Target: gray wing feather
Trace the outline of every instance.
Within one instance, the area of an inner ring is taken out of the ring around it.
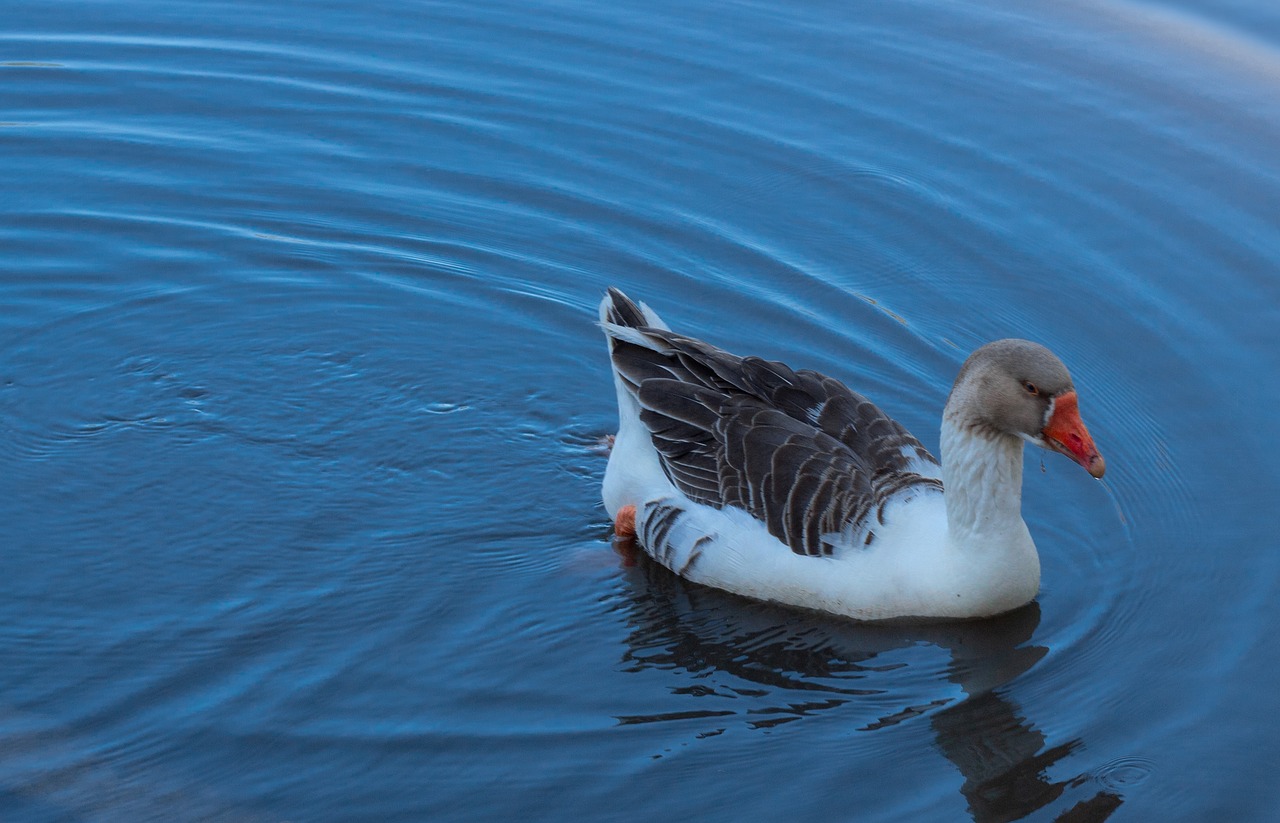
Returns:
[[[913,487],[941,489],[940,480],[914,471],[922,464],[937,468],[937,461],[917,439],[868,400],[834,379],[810,370],[794,371],[782,363],[733,355],[695,339],[643,324],[642,313],[621,292],[611,291],[613,302],[627,301],[607,316],[610,322],[639,331],[646,346],[618,336],[612,340],[613,365],[641,405],[641,420],[648,429],[669,479],[692,500],[717,507],[736,506],[763,521],[772,534],[800,555],[829,555],[834,547],[823,537],[838,533],[870,542],[883,507],[892,495]]]

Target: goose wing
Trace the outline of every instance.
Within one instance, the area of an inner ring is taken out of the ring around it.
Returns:
[[[795,371],[781,363],[753,357],[742,358],[695,339],[643,324],[644,314],[623,308],[603,324],[612,338],[613,367],[635,398],[667,476],[690,500],[717,507],[734,506],[748,511],[797,554],[830,555],[838,543],[870,544],[889,498],[912,487],[941,490],[939,463],[913,435],[868,400],[832,378],[810,370]]]

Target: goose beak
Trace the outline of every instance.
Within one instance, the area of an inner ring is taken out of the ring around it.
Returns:
[[[1075,391],[1070,391],[1055,397],[1052,409],[1052,413],[1042,431],[1042,438],[1049,449],[1062,453],[1083,467],[1095,478],[1101,478],[1105,472],[1105,460],[1099,453],[1086,427],[1080,417],[1078,409],[1078,399]]]

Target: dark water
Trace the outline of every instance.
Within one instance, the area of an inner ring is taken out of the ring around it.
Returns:
[[[941,820],[1276,820],[1280,557],[1276,534],[1280,204],[1280,13],[1272,3],[983,2],[809,3],[106,3],[8,4],[0,34],[0,819],[19,821]],[[1045,566],[1038,604],[994,622],[880,630],[773,608],[690,586],[649,565],[625,566],[607,542],[596,444],[617,419],[593,306],[610,283],[650,302],[674,324],[731,348],[833,373],[869,394],[935,447],[939,411],[960,360],[981,341],[1015,334],[1048,343],[1073,367],[1088,422],[1111,468],[1104,487],[1060,457],[1029,457],[1024,508]]]

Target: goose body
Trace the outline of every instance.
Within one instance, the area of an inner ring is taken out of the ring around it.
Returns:
[[[1029,603],[1039,590],[1040,566],[1036,548],[1020,513],[1024,442],[1063,452],[1099,478],[1106,467],[1078,415],[1075,391],[1065,366],[1043,346],[1020,340],[996,341],[974,352],[962,367],[943,413],[940,462],[900,424],[834,378],[756,358],[743,358],[670,330],[652,310],[611,288],[599,308],[601,325],[607,335],[619,408],[619,427],[603,482],[603,502],[621,534],[632,535],[650,557],[687,579],[749,597],[866,620],[974,618],[995,615]]]

